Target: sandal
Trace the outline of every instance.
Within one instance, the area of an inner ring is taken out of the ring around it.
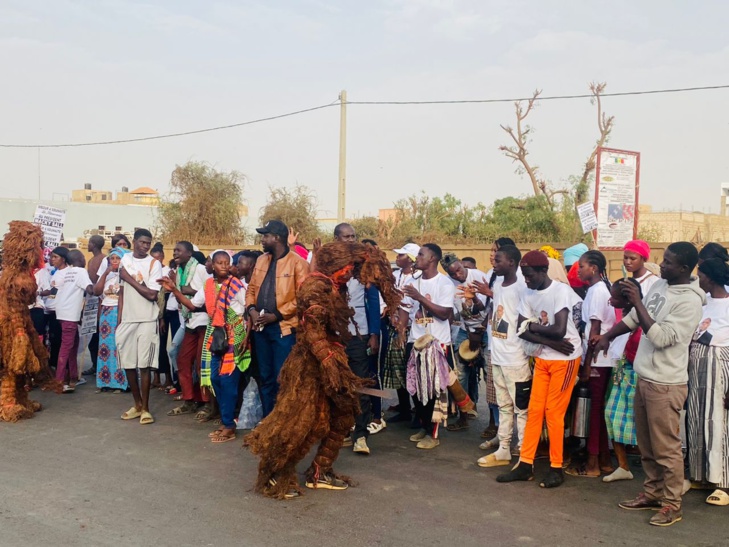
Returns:
[[[142,411],[138,409],[135,407],[131,407],[130,409],[121,415],[121,419],[126,420],[130,420],[138,418],[142,415]]]
[[[455,423],[449,424],[446,426],[447,431],[454,432],[466,430],[470,429],[469,428],[469,424],[465,422],[456,421]]]
[[[729,495],[724,491],[720,489],[716,489],[715,491],[706,498],[706,503],[717,506],[725,506],[729,505]]]
[[[225,443],[236,439],[236,435],[235,432],[229,433],[231,434],[223,435],[221,431],[221,434],[218,435],[211,438],[211,442],[217,444]]]
[[[600,474],[599,471],[597,475],[592,474],[588,474],[586,467],[587,466],[581,465],[580,466],[570,467],[565,470],[566,474],[571,476],[587,478],[599,478]]]
[[[182,406],[176,407],[166,413],[169,416],[177,416],[185,414],[188,414],[193,412],[195,408],[195,404],[192,402],[186,401]]]
[[[219,428],[208,434],[208,437],[212,439],[213,438],[217,436],[222,432],[224,428],[222,427]]]
[[[178,392],[177,388],[174,386],[169,386],[164,389],[166,394],[173,395],[177,394]]]
[[[212,406],[208,404],[205,404],[202,409],[197,412],[194,418],[194,420],[200,423],[204,423],[210,421],[214,416],[214,410]]]
[[[140,424],[143,425],[148,425],[154,423],[154,419],[150,412],[146,411],[141,413]]]

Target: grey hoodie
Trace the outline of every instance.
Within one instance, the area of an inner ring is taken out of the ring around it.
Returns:
[[[700,288],[697,277],[692,277],[690,284],[670,285],[663,279],[656,281],[642,301],[655,323],[641,338],[633,368],[640,378],[653,383],[669,385],[677,385],[686,384],[688,380],[688,352],[692,337],[702,317],[702,308],[706,301],[705,292]],[[633,310],[622,320],[632,331],[639,327],[638,314]]]

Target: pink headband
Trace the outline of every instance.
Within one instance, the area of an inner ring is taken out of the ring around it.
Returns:
[[[650,254],[650,246],[645,241],[641,240],[632,240],[627,243],[624,247],[625,251],[633,252],[638,254],[648,261]]]

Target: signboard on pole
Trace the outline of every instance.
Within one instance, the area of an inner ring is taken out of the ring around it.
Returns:
[[[97,329],[98,316],[99,302],[99,298],[95,296],[86,297],[86,300],[82,316],[82,321],[79,334],[82,336],[95,333]]]
[[[594,208],[592,202],[587,202],[577,206],[577,210],[584,234],[591,232],[597,228],[598,224]]]
[[[54,248],[60,245],[62,239],[62,235],[65,222],[65,210],[40,204],[36,208],[33,223],[39,225],[42,230],[44,238],[44,248]]]
[[[640,153],[636,152],[599,147],[597,155],[595,190],[595,206],[597,221],[595,240],[598,248],[606,250],[621,250],[628,241],[637,238],[639,198]]]

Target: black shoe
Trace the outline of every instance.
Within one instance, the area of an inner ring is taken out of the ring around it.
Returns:
[[[85,376],[97,375],[97,371],[95,367],[87,370],[83,371],[82,375]]]
[[[550,467],[550,470],[544,478],[540,483],[540,487],[545,488],[552,488],[560,486],[564,481],[564,476],[562,468],[556,468]]]
[[[517,466],[507,473],[497,476],[496,481],[503,483],[518,481],[530,481],[534,479],[533,466],[523,462],[519,462]]]
[[[411,421],[411,415],[409,414],[399,413],[394,416],[390,418],[387,419],[387,422],[391,423],[396,422],[407,422]]]

